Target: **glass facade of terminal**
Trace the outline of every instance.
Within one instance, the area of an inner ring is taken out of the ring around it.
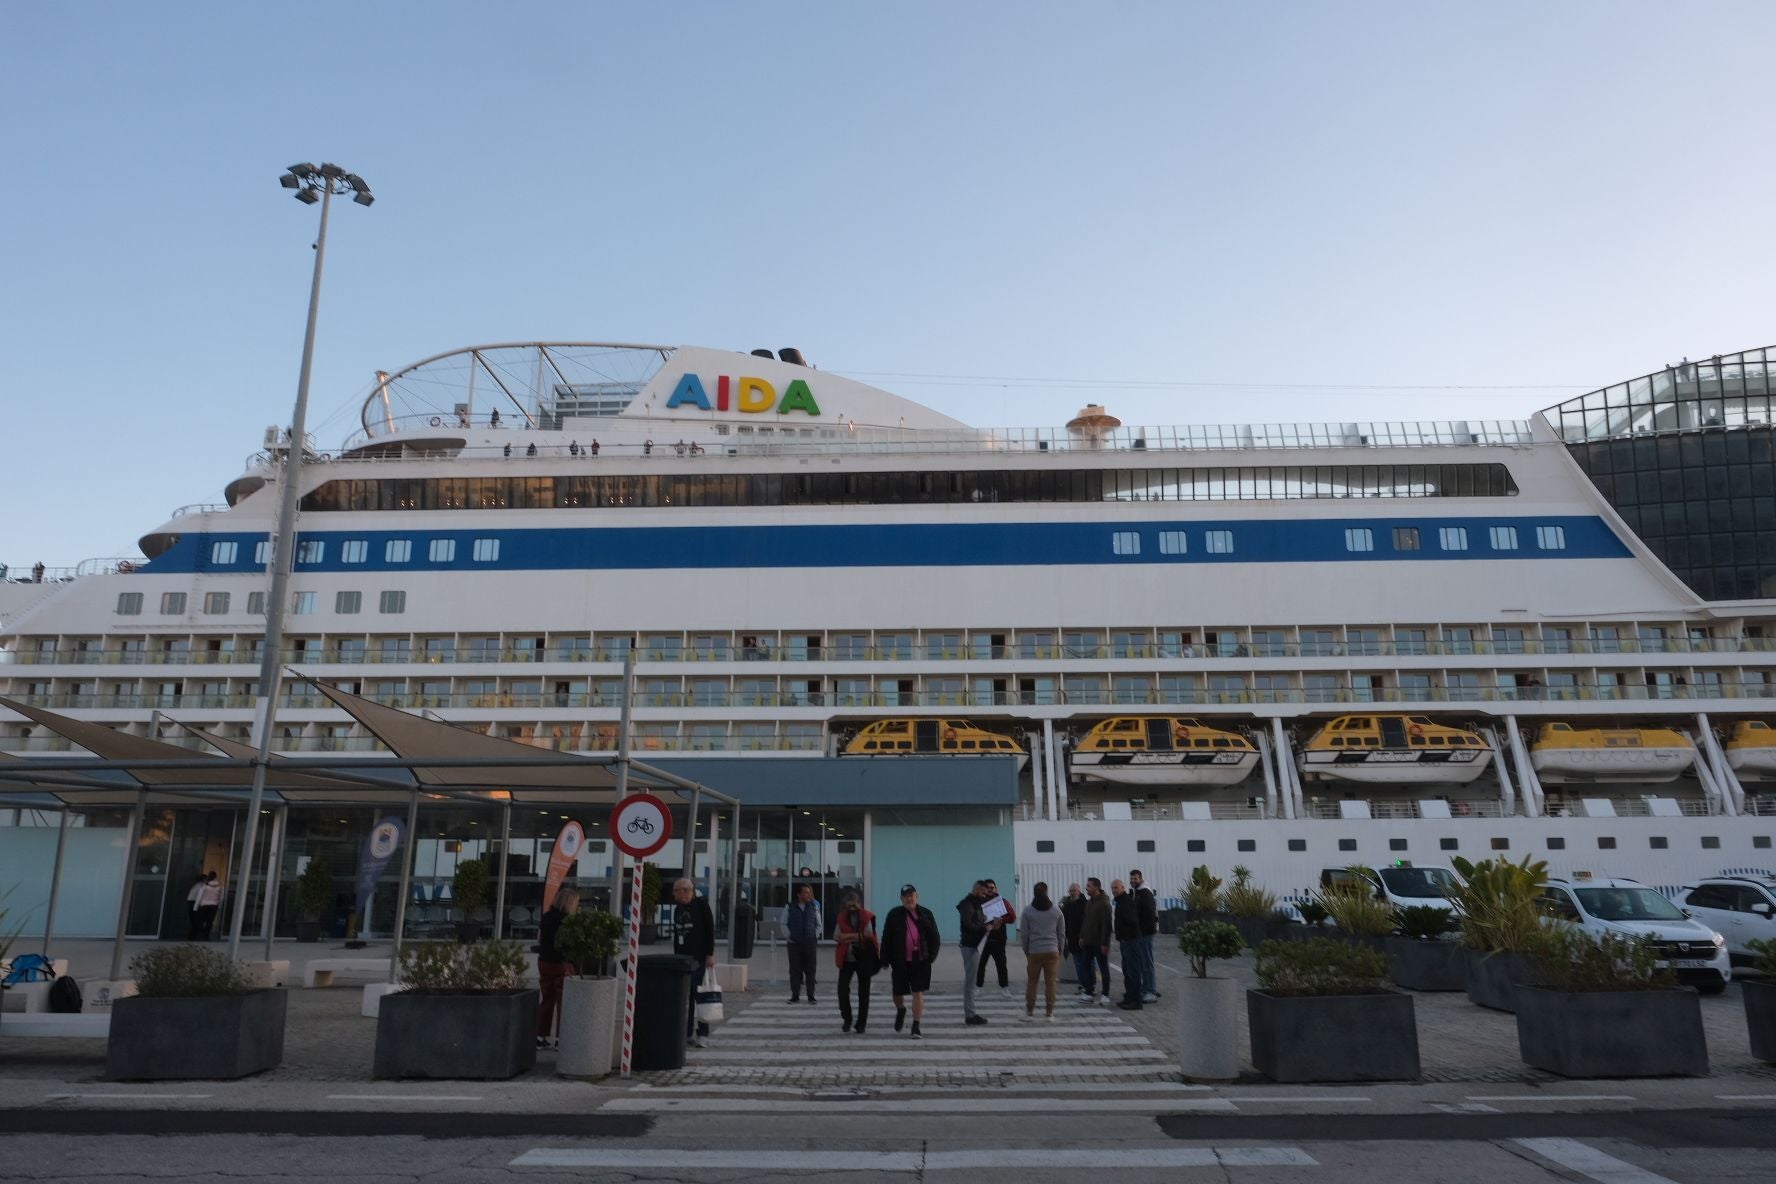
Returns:
[[[1637,536],[1686,584],[1707,601],[1776,597],[1776,422],[1772,415],[1772,370],[1776,368],[1776,347],[1679,364],[1650,375],[1588,394],[1544,412],[1576,460]]]

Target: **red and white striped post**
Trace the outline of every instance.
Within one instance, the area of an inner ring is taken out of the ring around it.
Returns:
[[[642,895],[645,863],[637,859],[633,866],[628,932],[628,953],[625,992],[624,1020],[620,1062],[620,1076],[625,1079],[631,1076],[635,1026],[637,981],[643,899]]]

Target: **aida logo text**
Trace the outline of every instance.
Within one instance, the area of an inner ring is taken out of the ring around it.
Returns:
[[[741,412],[785,414],[798,411],[811,416],[819,416],[821,411],[806,381],[800,378],[792,379],[780,397],[772,383],[760,377],[719,375],[715,380],[713,401],[705,384],[698,374],[686,373],[679,381],[666,405],[668,410],[680,407],[693,407],[706,411],[737,410]]]

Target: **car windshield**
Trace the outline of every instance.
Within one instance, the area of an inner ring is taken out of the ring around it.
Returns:
[[[1459,887],[1458,882],[1450,871],[1440,868],[1386,868],[1379,872],[1390,894],[1401,897],[1448,897]]]
[[[1604,921],[1658,921],[1681,920],[1685,918],[1684,912],[1659,893],[1648,888],[1592,888],[1575,890],[1580,903],[1588,913]]]

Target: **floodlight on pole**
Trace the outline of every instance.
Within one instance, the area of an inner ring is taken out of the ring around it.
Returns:
[[[280,509],[269,549],[273,583],[268,597],[258,692],[256,751],[229,933],[227,957],[236,958],[244,925],[255,842],[264,795],[280,687],[282,634],[296,549],[295,528],[299,498],[299,480],[306,439],[306,418],[331,196],[350,193],[358,204],[368,206],[372,200],[368,185],[358,175],[346,173],[336,165],[305,163],[291,166],[280,178],[280,185],[306,205],[321,203],[320,230],[314,245],[315,255],[297,392],[283,463]],[[267,868],[268,877],[278,873],[276,868]]]

